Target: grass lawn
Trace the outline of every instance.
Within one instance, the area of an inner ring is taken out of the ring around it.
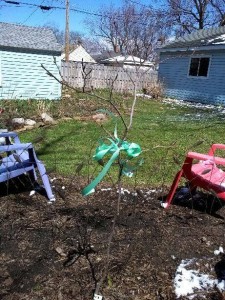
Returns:
[[[132,127],[127,139],[130,142],[134,142],[139,144],[143,151],[140,157],[144,158],[144,164],[138,170],[136,175],[132,178],[123,178],[127,184],[137,185],[141,186],[145,185],[152,186],[169,185],[172,179],[179,167],[182,163],[185,155],[188,150],[203,152],[207,152],[212,143],[224,143],[225,113],[223,114],[221,109],[211,109],[192,107],[188,107],[147,99],[139,98],[135,110]],[[101,168],[91,157],[94,153],[95,149],[98,144],[98,139],[107,135],[105,131],[96,123],[91,120],[78,121],[78,120],[62,121],[61,123],[46,129],[46,127],[22,133],[21,137],[23,141],[33,141],[35,137],[41,136],[43,138],[42,142],[35,144],[40,159],[43,160],[48,168],[54,167],[57,173],[65,175],[72,175],[77,173],[77,166],[82,163],[84,166],[79,174],[85,176],[89,175],[93,177],[97,175]],[[113,133],[114,127],[114,123],[112,119],[102,125],[108,130]],[[118,120],[118,130],[120,137],[123,130],[122,124]],[[129,113],[127,109],[124,117],[128,123],[129,120]],[[116,165],[110,169],[110,174],[115,175]],[[127,108],[131,107],[131,100],[127,99],[126,104]],[[110,177],[106,176],[104,180],[109,181]]]

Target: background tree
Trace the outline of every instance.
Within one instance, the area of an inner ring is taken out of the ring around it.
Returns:
[[[46,24],[45,27],[50,28],[54,33],[56,37],[58,43],[61,43],[59,44],[64,45],[65,41],[65,32],[64,30],[60,30],[57,26],[58,25],[52,24]],[[84,36],[83,34],[77,31],[70,31],[70,45],[78,44],[83,42]]]
[[[162,26],[162,11],[157,11],[151,7],[143,7],[139,8],[136,4],[125,3],[121,8],[116,8],[112,6],[102,8],[101,13],[102,17],[97,21],[88,21],[89,28],[92,30],[92,34],[106,41],[111,48],[116,52],[120,51],[124,54],[137,56],[146,59],[154,57],[154,50],[160,37],[168,35],[170,28],[168,27]]]
[[[219,23],[220,26],[224,26],[225,24],[225,0],[210,0],[210,3],[213,8],[215,12],[215,19],[217,23]]]
[[[213,26],[220,26],[225,24],[225,0],[167,0],[167,6],[164,12],[165,19],[167,19],[167,24],[173,28],[176,35],[179,36],[185,33],[189,33],[195,30],[201,29]]]
[[[86,50],[90,53],[101,53],[105,47],[98,39],[94,38],[87,37],[83,34],[77,31],[70,31],[70,48],[71,50],[75,48],[73,47],[79,44],[82,44]],[[54,33],[59,44],[64,45],[65,43],[65,32],[64,30],[60,30],[56,25],[52,24],[49,24],[45,25],[45,27],[50,28]]]

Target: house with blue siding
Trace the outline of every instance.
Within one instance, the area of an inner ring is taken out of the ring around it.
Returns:
[[[61,96],[61,85],[53,78],[48,75],[41,65],[42,65],[58,79],[59,75],[58,67],[60,67],[61,61],[61,46],[57,43],[55,35],[49,28],[35,27],[30,27],[16,24],[2,23],[0,21],[0,99],[59,99]]]
[[[178,99],[204,103],[221,104],[225,104],[225,26],[222,27],[199,30],[190,34],[184,36],[162,46],[159,50],[160,59],[159,68],[159,80],[165,85],[165,96]]]

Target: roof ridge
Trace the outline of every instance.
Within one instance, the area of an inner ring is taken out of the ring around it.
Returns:
[[[61,52],[61,45],[57,41],[56,37],[52,29],[47,27],[40,27],[30,26],[13,23],[0,22],[0,46],[3,47],[13,48],[30,49],[36,50],[53,51]]]
[[[182,37],[179,38],[175,41],[185,41],[196,40],[200,40],[206,38],[212,37],[217,35],[224,34],[225,32],[225,26],[221,26],[219,27],[215,27],[207,28],[196,30],[194,32],[187,34],[186,34]],[[172,42],[171,43],[172,45]]]
[[[213,47],[220,44],[225,46],[225,37],[221,37],[225,34],[225,26],[221,26],[219,27],[214,27],[197,30],[189,34],[187,34],[181,37],[167,43],[160,48],[158,48],[164,51],[167,49],[183,48],[198,47],[211,46]],[[216,39],[220,40],[216,42],[215,41]]]
[[[0,24],[12,26],[12,25],[15,26],[24,27],[38,29],[44,29],[51,30],[52,32],[51,28],[43,26],[31,26],[18,23],[14,23],[2,22],[0,20]]]

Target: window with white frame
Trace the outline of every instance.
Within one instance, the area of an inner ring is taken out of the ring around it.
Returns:
[[[209,68],[210,57],[191,57],[189,69],[189,76],[203,77],[207,77],[208,76],[208,72]]]

